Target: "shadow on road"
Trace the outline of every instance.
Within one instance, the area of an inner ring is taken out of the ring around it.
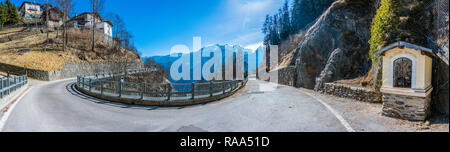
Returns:
[[[66,85],[66,90],[73,95],[82,99],[88,101],[99,104],[117,107],[120,108],[134,109],[145,110],[158,110],[177,109],[183,109],[186,107],[173,107],[153,106],[147,106],[135,105],[131,105],[120,103],[110,101],[101,99],[87,95],[79,91],[75,88],[75,83],[70,83]]]

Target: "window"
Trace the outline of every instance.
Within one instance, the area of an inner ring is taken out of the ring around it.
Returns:
[[[409,59],[404,57],[403,57],[396,59],[394,62],[394,72],[393,70],[394,76],[394,87],[401,88],[411,88],[412,86],[412,69],[413,67],[412,60]]]

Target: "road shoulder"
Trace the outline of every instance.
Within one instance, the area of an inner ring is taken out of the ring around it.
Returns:
[[[342,115],[357,132],[449,132],[449,127],[448,120],[437,123],[432,123],[429,125],[423,122],[414,122],[386,117],[381,115],[382,104],[378,104],[361,102],[356,100],[349,99],[336,97],[322,94],[312,90],[304,89],[298,89],[309,93],[325,102],[334,108],[342,114]]]
[[[6,96],[2,99],[0,99],[0,116],[1,118],[1,114],[7,106],[9,106],[14,100],[15,99],[19,97],[22,93],[26,91],[26,90],[29,86],[29,84],[27,84],[25,85],[20,88],[16,90],[11,92],[12,93]]]

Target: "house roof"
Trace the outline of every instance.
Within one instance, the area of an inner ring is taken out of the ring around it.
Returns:
[[[381,55],[386,52],[394,48],[399,47],[405,47],[411,49],[417,50],[418,51],[422,51],[430,54],[435,55],[433,51],[433,50],[424,47],[409,43],[401,41],[399,41],[385,47],[376,52],[375,55]]]
[[[24,6],[25,4],[29,4],[41,6],[41,4],[31,2],[25,1],[24,1],[21,6],[20,6],[18,10],[21,10]]]
[[[73,17],[73,19],[79,18],[80,16],[84,16],[90,14],[91,15],[95,14],[99,19],[100,17],[100,19],[103,23],[104,19],[97,13],[89,12],[85,12],[77,16]]]
[[[112,26],[114,26],[111,21],[104,21],[107,23],[111,25]]]

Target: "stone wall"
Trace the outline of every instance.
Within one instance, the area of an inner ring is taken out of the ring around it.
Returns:
[[[142,68],[143,64],[140,62],[132,62],[125,64],[126,63],[108,62],[99,62],[95,63],[81,62],[68,62],[60,69],[62,70],[54,71],[52,72],[56,75],[53,76],[57,79],[61,79],[75,77],[78,75],[83,74],[96,73],[113,72],[117,72],[122,71],[126,69],[137,69]]]
[[[296,70],[295,66],[290,66],[282,68],[281,68],[277,70],[278,72],[278,78],[279,84],[291,86],[294,86],[295,84],[295,70]]]
[[[0,71],[6,72],[10,72],[11,74],[18,75],[24,75],[26,74],[25,69],[24,67],[21,67],[13,65],[2,63],[0,61]],[[49,75],[51,75],[49,71],[38,70],[34,69],[27,69],[28,77],[31,77],[40,80],[49,81],[51,76]]]
[[[295,75],[296,67],[294,66],[289,66],[287,67],[286,67],[275,69],[271,71],[270,71],[269,75],[276,74],[274,73],[278,72],[278,83],[284,85],[290,86],[294,86],[295,84]],[[261,73],[262,73],[262,71],[258,72]]]
[[[430,110],[431,96],[428,96],[424,98],[418,97],[414,97],[397,95],[385,93],[383,95],[383,110],[382,114],[386,116],[415,121],[424,121],[430,114]]]
[[[322,88],[318,90],[318,92],[335,96],[344,98],[348,98],[357,100],[365,102],[376,103],[381,103],[381,99],[377,98],[377,94],[372,90],[364,88],[360,88],[343,85],[339,84],[329,83],[325,83]]]
[[[122,69],[137,69],[142,67],[142,62],[133,62],[126,64],[114,62],[99,62],[95,63],[81,62],[68,62],[59,70],[51,71],[47,71],[32,69],[27,69],[27,75],[32,78],[45,81],[50,81],[76,77],[77,75],[84,74],[95,73],[112,72],[116,72]],[[26,73],[24,67],[20,67],[18,66],[0,63],[0,70],[5,72],[9,71],[12,74],[19,75],[23,75]]]

